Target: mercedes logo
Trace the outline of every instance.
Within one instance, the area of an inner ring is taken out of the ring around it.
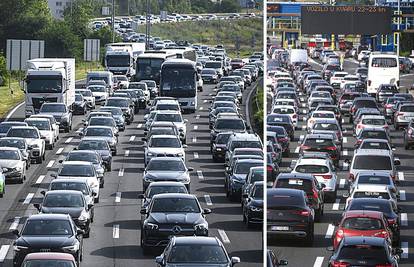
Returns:
[[[181,231],[182,230],[180,226],[177,225],[172,228],[172,232],[175,234],[179,234]]]
[[[278,216],[283,216],[283,214],[284,213],[280,212],[279,211]]]

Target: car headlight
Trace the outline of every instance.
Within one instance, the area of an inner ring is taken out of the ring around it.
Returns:
[[[78,251],[79,249],[79,242],[78,242],[75,244],[70,246],[62,247],[62,250],[66,252],[74,253]]]
[[[82,211],[81,215],[78,217],[78,221],[83,222],[87,221],[89,218],[89,216],[87,212],[83,211]]]
[[[176,179],[180,182],[186,183],[190,181],[190,178],[187,176],[182,176],[184,177],[180,177],[179,179]]]
[[[222,148],[220,148],[216,147],[216,151],[222,151]]]
[[[205,223],[200,223],[202,224],[198,224],[194,226],[194,229],[197,230],[203,230],[201,231],[205,230],[208,230],[208,225]]]
[[[144,181],[150,183],[154,181],[154,177],[150,175],[146,175],[145,177],[144,175]]]
[[[20,172],[23,170],[22,166],[18,166],[14,168],[15,171]]]
[[[61,121],[67,121],[65,122],[69,121],[69,116],[70,115],[66,114],[61,117]]]
[[[250,210],[254,212],[258,212],[262,211],[262,208],[260,207],[250,206]]]
[[[94,181],[91,183],[91,187],[94,188],[99,188],[99,182],[98,181]]]
[[[145,225],[144,223],[144,228],[150,230],[156,230],[158,229],[158,225],[156,224],[150,223],[146,223]]]
[[[28,249],[28,247],[16,245],[13,246],[14,251],[19,252],[17,251],[26,250]]]

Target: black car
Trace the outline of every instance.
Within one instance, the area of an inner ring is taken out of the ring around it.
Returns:
[[[40,213],[63,214],[69,214],[77,226],[81,229],[85,231],[84,237],[89,237],[90,232],[91,214],[92,204],[87,204],[85,197],[81,191],[67,190],[54,190],[46,192],[42,191],[44,194],[44,196],[42,204],[35,203],[34,205]]]
[[[18,230],[13,230],[13,232],[18,238],[13,243],[14,252],[13,263],[14,267],[20,267],[23,260],[27,254],[35,252],[62,252],[72,254],[79,265],[82,260],[83,242],[83,237],[84,231],[76,226],[69,214],[37,214],[29,216],[20,234]]]
[[[352,236],[343,238],[337,250],[333,251],[333,246],[327,249],[334,252],[329,261],[329,267],[342,266],[386,266],[397,267],[398,265],[399,256],[403,251],[399,248],[392,248],[387,239],[378,237],[358,236]]]
[[[131,124],[134,119],[133,105],[132,100],[128,99],[130,98],[120,97],[111,97],[109,98],[108,98],[105,106],[109,106],[118,107],[123,111],[125,119],[128,125]]]
[[[278,258],[272,250],[268,249],[267,252],[267,267],[275,267],[284,266],[288,265],[288,261],[286,260],[279,260]]]
[[[140,98],[138,94],[137,94],[135,90],[131,89],[121,89],[123,90],[118,90],[115,92],[120,93],[126,93],[128,96],[133,102],[134,103],[133,108],[135,114],[137,114],[139,111],[140,105],[143,105],[141,104],[140,103]]]
[[[82,115],[86,114],[87,110],[87,103],[82,94],[75,94],[75,101],[73,104],[73,112],[74,114],[78,114]]]
[[[191,236],[195,235],[200,236],[208,236],[208,224],[205,218],[205,215],[211,213],[211,209],[202,209],[198,201],[196,196],[187,194],[171,193],[154,195],[147,209],[141,209],[141,214],[146,216],[142,224],[141,233],[141,246],[144,253],[148,253],[153,248],[158,248],[167,245],[171,236],[179,235],[182,236]]]
[[[264,181],[258,181],[253,184],[242,196],[243,205],[243,221],[247,226],[249,228],[254,224],[262,225],[263,221],[263,199]]]
[[[43,103],[39,111],[40,114],[48,114],[53,115],[55,119],[59,124],[59,128],[65,130],[65,132],[69,132],[72,128],[72,113],[68,107],[63,103]]]
[[[332,135],[328,134],[307,134],[300,147],[300,154],[306,151],[309,152],[324,152],[328,153],[335,165],[338,166],[339,165],[340,155],[341,152],[334,139]]]
[[[282,126],[286,131],[291,141],[292,140],[294,139],[294,126],[292,121],[289,115],[283,114],[269,114],[267,117],[267,125],[270,126]]]
[[[273,183],[280,171],[279,169],[279,165],[273,161],[272,157],[269,156],[269,152],[266,158],[267,165],[266,163],[267,177],[267,182],[273,184]]]
[[[94,150],[99,153],[101,157],[106,170],[111,172],[112,158],[112,154],[111,149],[107,141],[102,139],[89,137],[84,137],[80,142],[78,146],[74,149],[79,150]]]
[[[312,245],[314,238],[314,210],[309,205],[306,194],[303,190],[279,188],[273,188],[271,189],[267,189],[267,230],[268,240],[271,241],[273,237],[277,237],[278,240],[281,237],[293,237],[305,239],[306,245]]]
[[[240,263],[240,258],[236,257],[232,257],[230,258],[224,246],[217,237],[203,237],[199,236],[185,237],[177,237],[173,236],[169,241],[168,245],[160,256],[156,257],[156,262],[158,267],[198,266],[219,267],[233,267],[235,264]]]
[[[159,194],[172,193],[180,193],[187,194],[189,193],[186,186],[183,183],[179,182],[162,181],[160,182],[154,182],[149,185],[143,194],[140,194],[137,198],[142,199],[141,208],[147,208],[147,207],[151,201],[152,197]]]
[[[234,132],[221,132],[217,134],[217,135],[211,146],[211,150],[212,156],[214,162],[224,162],[225,160],[225,154],[227,149],[227,145],[229,138],[233,133]]]
[[[231,131],[235,133],[241,133],[246,132],[247,129],[245,121],[241,118],[237,116],[222,116],[216,120],[211,131],[211,144],[213,143],[216,138],[218,133],[223,132],[227,132]]]
[[[268,125],[267,128],[267,132],[275,132],[277,136],[277,140],[280,145],[281,145],[282,149],[283,152],[285,156],[289,156],[289,149],[290,139],[284,127],[282,126],[272,126]]]

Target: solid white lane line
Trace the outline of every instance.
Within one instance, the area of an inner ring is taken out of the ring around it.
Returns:
[[[115,202],[118,203],[122,202],[121,201],[121,192],[116,192]]]
[[[131,151],[127,150],[125,152],[125,157],[128,157],[130,152]]]
[[[196,120],[199,120],[200,119],[200,115],[196,115]]]
[[[199,179],[202,180],[204,179],[203,172],[201,170],[197,170],[197,174]]]
[[[298,145],[295,149],[294,153],[299,153],[300,147]]]
[[[113,237],[114,239],[118,239],[119,237],[119,224],[114,224],[113,227]]]
[[[33,193],[28,193],[28,194],[25,199],[23,203],[24,204],[30,204],[31,201],[35,194]]]
[[[398,172],[398,178],[400,181],[404,181],[405,180],[404,173],[405,172]]]
[[[35,183],[38,184],[42,183],[42,182],[45,177],[45,175],[40,175],[36,181]]]
[[[52,160],[47,164],[47,168],[50,168],[54,165],[55,161],[53,160]]]
[[[7,255],[8,251],[10,247],[10,245],[2,245],[0,249],[0,262],[4,262],[5,259]]]
[[[402,255],[401,253],[401,258],[405,258],[404,259],[408,258],[409,253],[409,249],[408,242],[401,242],[401,248],[403,251]]]
[[[119,171],[118,176],[122,177],[124,174],[124,170],[122,167]]]
[[[136,137],[135,136],[131,136],[129,140],[130,142],[134,141]]]
[[[325,238],[331,238],[334,232],[335,228],[336,227],[332,224],[329,224],[325,235]]]
[[[205,108],[201,107],[200,106],[199,110],[203,110]]]
[[[196,125],[194,125],[194,130],[197,130],[198,128],[198,126]]]
[[[10,225],[9,230],[15,230],[17,229],[20,222],[21,217],[15,217],[12,224]]]
[[[230,241],[225,231],[221,229],[218,229],[218,232],[221,238],[223,243],[230,243]]]
[[[73,137],[69,137],[65,142],[66,143],[70,143],[73,139]]]
[[[344,179],[340,179],[339,187],[342,188],[346,187],[345,186],[345,184],[346,180]]]
[[[348,150],[346,149],[345,148],[342,152],[343,157],[344,156],[348,156]]]
[[[323,263],[324,259],[324,257],[317,257],[314,263],[313,267],[321,267]]]
[[[401,190],[399,191],[400,195],[400,200],[405,201],[406,199],[406,194],[405,190]]]
[[[400,216],[401,225],[404,226],[408,226],[408,217],[407,213],[401,213]]]
[[[204,195],[205,200],[207,205],[210,206],[212,205],[211,197],[208,195]]]
[[[197,159],[199,158],[199,154],[196,152],[194,152],[194,158]]]
[[[196,143],[197,142],[197,138],[195,137],[192,138],[192,143]]]
[[[141,128],[142,127],[142,123],[139,123],[137,126],[137,128]]]
[[[339,210],[340,200],[341,199],[336,199],[334,204],[333,205],[332,210]]]
[[[62,153],[64,149],[63,147],[62,147],[58,149],[56,153],[58,155]]]
[[[347,137],[343,137],[343,143],[347,143],[348,141]]]

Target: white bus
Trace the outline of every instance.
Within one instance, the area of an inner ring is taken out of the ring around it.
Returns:
[[[159,86],[160,80],[161,65],[168,59],[177,58],[176,54],[170,52],[164,51],[156,51],[148,50],[138,56],[136,64],[136,72],[135,81],[148,80],[154,80]]]
[[[176,56],[176,58],[187,59],[196,62],[197,58],[197,54],[195,50],[195,49],[188,47],[177,47],[173,48],[165,48],[161,50],[173,54],[177,55]]]
[[[400,83],[400,77],[399,60],[397,54],[387,53],[372,52],[369,57],[368,67],[367,88],[367,93],[374,95],[381,84],[392,84],[398,87]]]

